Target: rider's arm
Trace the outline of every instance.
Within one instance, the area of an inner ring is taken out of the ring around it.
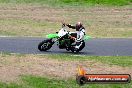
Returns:
[[[68,27],[74,29],[76,29],[76,27],[69,24],[67,24]]]

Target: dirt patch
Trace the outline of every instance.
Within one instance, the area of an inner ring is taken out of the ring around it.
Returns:
[[[98,62],[92,61],[62,61],[48,58],[47,56],[43,57],[44,58],[37,56],[33,55],[19,56],[20,57],[14,55],[10,56],[0,56],[0,80],[8,82],[10,81],[14,81],[18,80],[18,77],[23,74],[28,74],[42,76],[47,76],[58,77],[64,79],[70,78],[74,78],[77,73],[77,68],[80,64],[81,65],[87,70],[87,73],[95,73],[93,74],[99,73],[103,73],[109,74],[116,73],[130,73],[132,76],[132,68],[130,67],[123,67],[112,65],[103,64]]]

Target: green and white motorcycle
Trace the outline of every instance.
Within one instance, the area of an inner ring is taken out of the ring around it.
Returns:
[[[62,27],[59,32],[57,32],[54,34],[50,34],[46,35],[47,39],[45,40],[44,40],[38,44],[38,49],[41,51],[46,51],[50,49],[55,42],[57,42],[57,47],[58,45],[59,49],[66,49],[67,51],[78,52],[82,50],[85,46],[85,41],[90,39],[91,37],[86,35],[84,36],[84,40],[83,40],[80,42],[81,44],[79,48],[77,49],[75,49],[76,43],[75,42],[77,35],[78,34],[74,32],[70,32],[66,30],[66,28],[65,24],[62,24]]]

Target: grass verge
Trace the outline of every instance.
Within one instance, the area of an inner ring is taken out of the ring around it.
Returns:
[[[131,67],[132,65],[132,56],[85,56],[81,55],[83,56],[79,55],[64,54],[58,54],[60,55],[56,54],[52,54],[38,55],[34,55],[20,54],[12,54],[8,53],[4,52],[6,53],[2,53],[1,52],[0,57],[4,57],[4,58],[8,57],[7,58],[11,56],[19,58],[19,57],[24,58],[29,56],[37,58],[44,58],[55,59],[65,61],[85,61],[90,60],[103,63],[106,64],[112,65],[116,65],[126,67],[128,67],[126,66]]]
[[[76,22],[81,21],[86,29],[86,34],[88,34],[92,36],[93,37],[123,37],[125,38],[132,37],[132,24],[131,20],[132,18],[131,13],[132,15],[131,8],[131,0],[80,0],[0,0],[0,36],[42,36],[50,33],[54,33],[60,29],[61,27],[61,21],[65,21],[67,23],[73,24],[73,26]],[[130,6],[118,7],[121,5],[128,5]],[[59,5],[66,6],[68,6],[63,8]],[[94,6],[92,8],[90,4]],[[101,5],[107,5],[105,6],[99,6]],[[112,7],[107,7],[110,5]],[[86,6],[90,6],[89,8]],[[118,6],[117,7],[113,7],[116,6]],[[37,3],[39,4],[34,4]]]
[[[132,2],[132,0],[0,0],[1,3],[18,3],[16,4],[21,3],[28,4],[32,3],[43,4],[41,5],[46,4],[47,4],[51,6],[72,6],[70,5],[75,6],[83,6],[81,5],[86,6],[90,6],[99,5],[114,6],[119,6],[130,5]]]
[[[65,60],[70,60],[68,61],[77,60],[83,60],[81,61],[89,60],[93,60],[97,62],[101,62],[105,64],[113,65],[126,66],[132,66],[132,56],[80,56],[63,54],[62,55],[52,54],[54,55],[49,55],[47,56],[54,59]]]
[[[34,5],[20,4],[21,5],[15,4],[16,5],[5,4],[1,3],[0,6],[0,36],[42,36],[50,33],[54,33],[60,29],[61,27],[61,21],[65,20],[66,22],[74,25],[77,21],[81,21],[86,29],[86,34],[88,34],[93,37],[102,37],[121,38],[119,37],[127,38],[132,37],[132,30],[131,13],[132,15],[131,8],[129,7],[104,7],[93,7],[87,8],[83,7],[75,8],[74,7],[68,8],[62,8],[50,7],[38,5]],[[76,30],[71,30],[70,28],[70,31],[74,31]]]
[[[76,84],[75,78],[74,80],[75,75],[70,78],[63,78],[59,77],[59,79],[55,74],[57,71],[57,74],[68,75],[66,74],[71,75],[76,73],[76,61],[83,61],[81,62],[90,61],[101,62],[107,64],[123,66],[127,66],[131,67],[132,65],[132,57],[124,56],[126,57],[117,57],[93,56],[74,56],[69,54],[65,54],[55,55],[56,54],[48,55],[35,55],[17,54],[13,54],[6,52],[0,54],[0,61],[1,59],[0,66],[0,78],[5,82],[0,82],[0,88],[48,88],[80,88],[80,86]],[[130,84],[90,84],[82,86],[82,88],[105,88],[130,88],[132,87],[132,83],[128,83]],[[11,82],[9,80],[7,84],[5,80],[5,79],[10,80],[10,78],[12,78],[18,80],[17,82],[15,81]],[[123,72],[125,70],[126,72],[126,67],[122,67]],[[16,79],[16,77],[21,77],[20,80]],[[71,71],[71,69],[75,70],[72,72],[74,73],[70,73]],[[97,70],[99,66],[96,64]],[[127,68],[129,72],[129,70],[131,69]],[[84,64],[87,65],[88,63]],[[104,65],[103,63],[102,67]],[[63,72],[62,70],[63,68]]]
[[[45,21],[39,22],[29,19],[0,19],[0,27],[1,25],[0,31],[0,35],[11,36],[44,36],[45,38],[46,32],[53,31],[54,34],[56,32],[59,27],[58,28],[56,23],[48,22]],[[52,30],[52,29],[56,29],[56,30]],[[50,25],[50,29],[49,27]]]
[[[130,88],[132,87],[132,83],[126,84],[90,84],[82,86],[79,86],[74,79],[64,80],[52,78],[45,77],[29,76],[22,76],[21,79],[22,79],[22,83],[16,84],[18,83],[10,83],[6,84],[8,83],[2,83],[1,81],[0,86],[0,88],[48,88],[46,87],[51,88],[81,88],[79,87],[84,88],[98,88],[96,87],[101,88]]]

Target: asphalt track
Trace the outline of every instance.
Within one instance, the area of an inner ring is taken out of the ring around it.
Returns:
[[[123,38],[115,38],[117,39],[111,38],[103,38],[101,39],[92,39],[86,42],[86,47],[79,53],[77,54],[82,55],[86,55],[103,56],[132,56],[132,40],[131,38],[127,39]],[[18,53],[25,54],[74,54],[70,52],[67,52],[69,51],[59,49],[55,43],[52,48],[48,51],[44,52],[40,52],[37,48],[37,45],[43,40],[45,39],[41,38],[32,38],[28,37],[28,38],[10,37],[0,37],[0,52]]]

